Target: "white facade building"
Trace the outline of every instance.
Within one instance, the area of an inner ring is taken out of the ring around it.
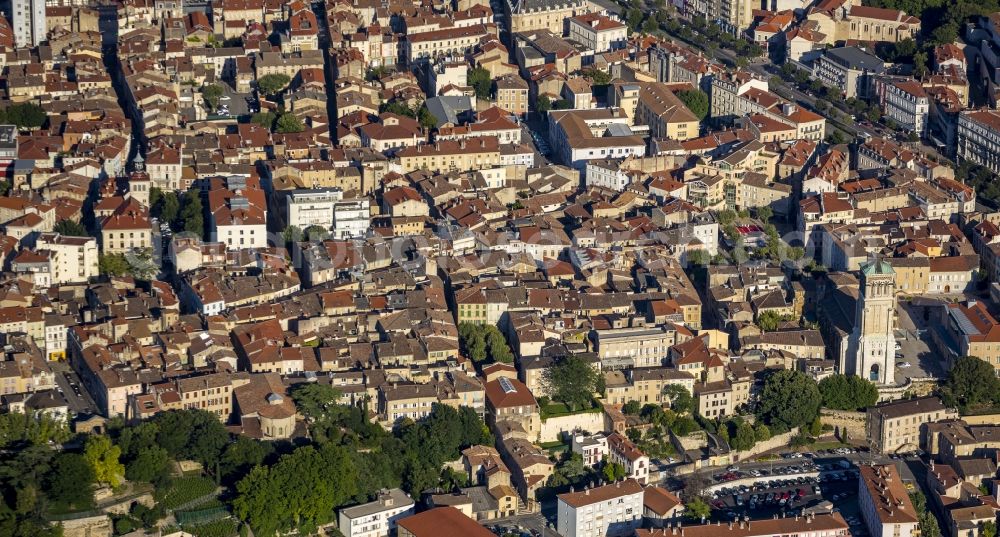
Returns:
[[[304,230],[312,226],[318,226],[331,231],[331,237],[338,239],[365,237],[370,227],[370,201],[366,198],[344,199],[342,190],[336,189],[317,189],[315,190],[298,190],[289,192],[286,196],[286,204],[287,224]]]
[[[642,524],[644,488],[635,479],[627,479],[616,483],[590,489],[558,495],[557,516],[557,530],[560,535],[578,537],[619,537],[630,536]]]
[[[624,47],[628,36],[628,30],[626,25],[617,20],[598,13],[591,13],[569,18],[569,39],[581,44],[598,53]]]
[[[341,509],[338,514],[338,523],[340,532],[346,537],[383,537],[395,532],[397,520],[414,514],[414,501],[400,489],[392,489],[380,493],[375,501]]]
[[[76,282],[85,282],[99,274],[98,263],[98,249],[96,237],[73,237],[61,235],[57,233],[42,233],[36,241],[36,249],[40,251],[45,250],[51,252],[49,259],[51,284],[60,284]]]
[[[592,436],[575,435],[572,440],[572,451],[581,455],[584,464],[593,467],[602,461],[604,457],[608,455],[608,446],[607,437],[599,433]]]
[[[11,9],[10,18],[14,33],[15,45],[19,48],[37,46],[46,40],[47,27],[46,12],[46,0],[11,0]]]
[[[650,464],[649,457],[642,452],[637,446],[621,433],[615,432],[608,436],[609,460],[624,467],[625,468],[627,477],[634,479],[641,484],[646,484],[649,476],[649,468]]]
[[[606,188],[620,192],[625,190],[630,181],[630,177],[625,172],[620,169],[621,160],[606,160],[602,159],[587,162],[585,172],[585,180],[588,187],[596,186]]]
[[[886,116],[890,118],[903,128],[923,136],[926,130],[930,107],[930,102],[926,92],[917,80],[913,80],[885,84],[884,104]]]

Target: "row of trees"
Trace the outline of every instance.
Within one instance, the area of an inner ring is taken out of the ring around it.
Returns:
[[[434,129],[437,125],[437,118],[428,110],[426,106],[422,105],[416,109],[412,109],[402,102],[396,101],[392,101],[381,104],[379,112],[383,113],[387,112],[415,119],[420,123],[421,127],[428,129]]]
[[[205,236],[204,209],[199,190],[193,189],[189,190],[180,195],[173,191],[166,191],[153,187],[150,191],[150,199],[151,215],[163,223],[167,223],[173,231],[178,232],[182,231],[194,233],[203,238]]]
[[[416,497],[424,490],[465,485],[465,476],[440,470],[445,461],[457,459],[461,449],[476,444],[493,445],[493,439],[479,415],[472,408],[436,405],[430,416],[418,422],[404,421],[391,433],[370,422],[365,408],[338,404],[340,394],[328,385],[304,384],[292,388],[291,396],[306,419],[311,441],[271,443],[231,435],[214,414],[198,410],[165,411],[142,423],[126,427],[120,422],[112,422],[109,435],[82,435],[76,449],[52,450],[48,442],[65,443],[71,438],[65,423],[12,413],[0,415],[0,491],[0,535],[50,536],[45,514],[92,509],[95,485],[119,488],[125,480],[152,483],[159,502],[174,485],[173,461],[197,460],[215,481],[236,491],[230,503],[234,514],[260,536],[296,529],[309,531],[328,521],[337,507],[371,499],[382,487],[403,487]],[[161,504],[155,509],[118,517],[123,529],[151,525],[164,514]]]
[[[815,437],[819,434],[819,409],[823,407],[840,410],[860,410],[874,405],[878,399],[877,389],[872,383],[860,377],[836,374],[826,378],[818,383],[811,377],[802,372],[791,370],[783,370],[770,373],[765,381],[757,411],[757,417],[771,428],[772,432],[783,432],[796,427],[808,427]]]
[[[4,109],[0,110],[0,124],[12,124],[22,129],[33,129],[42,127],[47,122],[47,115],[41,107],[32,103],[20,103],[18,104],[12,104]]]
[[[463,322],[459,324],[459,341],[463,353],[477,363],[486,362],[513,363],[513,355],[504,336],[496,326],[492,325]]]

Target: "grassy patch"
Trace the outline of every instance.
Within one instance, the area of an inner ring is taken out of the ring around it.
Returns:
[[[540,412],[542,419],[571,415],[587,413],[598,413],[603,410],[600,405],[593,402],[591,408],[582,408],[575,410],[570,410],[564,403],[558,402],[551,402],[546,405],[541,407]]]
[[[855,447],[850,444],[846,444],[838,441],[827,441],[823,442],[816,442],[808,446],[812,451],[823,450],[827,450],[843,448],[851,448]]]

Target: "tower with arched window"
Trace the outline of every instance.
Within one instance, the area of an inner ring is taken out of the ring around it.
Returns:
[[[895,273],[891,266],[879,256],[861,266],[860,290],[856,306],[854,329],[851,336],[844,373],[859,375],[877,384],[894,384],[894,364],[895,340],[894,336],[895,314]]]

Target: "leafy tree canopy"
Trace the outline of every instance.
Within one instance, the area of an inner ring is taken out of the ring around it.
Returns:
[[[835,374],[822,379],[818,385],[822,398],[824,407],[839,410],[857,410],[867,408],[878,402],[878,391],[874,384],[864,378],[855,375],[847,376],[840,374]]]
[[[810,424],[818,414],[821,402],[821,396],[816,383],[813,379],[804,373],[792,370],[782,370],[771,373],[765,381],[758,408],[758,417],[766,424],[770,426],[777,425],[787,430],[792,428]]]
[[[266,96],[271,96],[278,93],[288,86],[291,80],[287,75],[281,74],[269,74],[257,79],[257,86],[259,91]]]
[[[563,402],[572,410],[585,406],[590,402],[596,389],[598,373],[591,365],[577,355],[568,355],[551,367],[545,370],[543,374],[543,382],[551,395],[552,399]]]
[[[693,114],[697,117],[699,121],[703,120],[707,117],[709,110],[709,100],[708,96],[705,92],[698,89],[679,91],[677,96]]]

